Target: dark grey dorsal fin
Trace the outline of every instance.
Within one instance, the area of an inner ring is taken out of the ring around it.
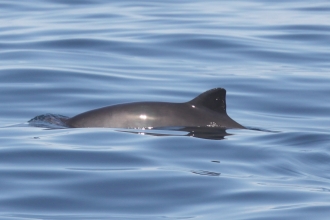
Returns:
[[[221,113],[226,113],[226,90],[222,88],[216,88],[207,91],[201,94],[187,103],[197,106],[195,107],[202,106],[203,106],[211,110]]]

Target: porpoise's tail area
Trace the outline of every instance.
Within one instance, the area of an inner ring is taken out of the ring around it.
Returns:
[[[68,128],[68,126],[66,123],[66,122],[69,118],[69,117],[61,115],[55,114],[51,114],[47,113],[49,114],[45,114],[37,116],[28,121],[29,125],[32,126],[37,127],[41,127],[53,129],[64,128]]]

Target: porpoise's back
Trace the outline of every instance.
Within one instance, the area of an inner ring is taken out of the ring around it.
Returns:
[[[123,128],[145,128],[168,127],[211,127],[234,128],[244,128],[244,127],[229,117],[226,112],[226,90],[222,88],[217,88],[206,91],[189,102],[181,103],[153,102],[140,102],[114,105],[101,108],[82,113],[67,120],[67,125],[70,127],[100,127]]]

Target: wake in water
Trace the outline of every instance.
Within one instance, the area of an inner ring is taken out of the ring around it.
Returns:
[[[49,114],[45,114],[37,116],[28,121],[29,125],[36,127],[41,127],[55,129],[64,128],[68,128],[67,123],[66,125],[66,120],[70,118],[69,117],[61,115],[55,114],[51,114],[47,113]]]
[[[143,129],[127,129],[121,128],[123,129],[113,128],[117,131],[138,134],[142,135],[159,136],[187,136],[205,139],[219,140],[223,139],[227,136],[232,135],[232,134],[225,132],[229,129],[227,129],[216,127],[160,127],[151,129],[147,128]],[[61,115],[55,114],[51,114],[47,114],[41,115],[35,117],[28,121],[30,126],[47,128],[52,129],[58,129],[71,128],[66,123],[69,117]],[[252,130],[266,132],[275,132],[264,129],[249,127],[245,127],[249,130]],[[184,134],[181,133],[184,132]]]
[[[225,136],[232,135],[228,133],[227,134],[226,129],[221,128],[203,127],[160,127],[162,128],[148,129],[149,128],[143,129],[121,129],[115,128],[117,131],[144,135],[157,136],[188,136],[206,139],[210,139],[219,140],[224,139]],[[30,126],[46,128],[53,129],[58,129],[71,128],[66,124],[66,120],[70,118],[62,115],[54,114],[46,114],[40,115],[35,117],[28,121],[28,123]]]

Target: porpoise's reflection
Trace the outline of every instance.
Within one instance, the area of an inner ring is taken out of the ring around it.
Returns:
[[[138,129],[116,130],[116,131],[128,133],[144,135],[157,136],[186,136],[205,139],[220,140],[224,139],[225,137],[226,136],[233,135],[225,131],[229,129],[220,128],[198,127],[164,127],[162,128],[152,129],[142,130]]]

